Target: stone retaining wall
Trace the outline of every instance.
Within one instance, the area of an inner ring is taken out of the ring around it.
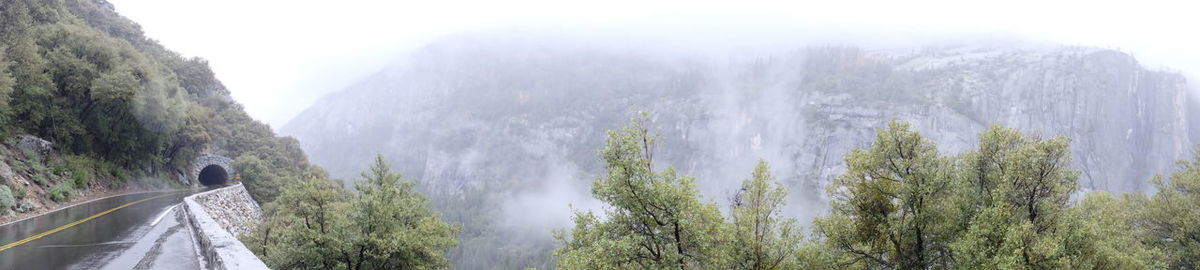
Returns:
[[[239,184],[185,197],[183,205],[189,222],[193,228],[203,259],[208,269],[269,269],[266,265],[238,240],[233,232],[246,232],[250,227],[249,222],[257,221],[261,216],[261,211],[256,203],[250,199],[249,195],[241,184]]]
[[[202,206],[207,213],[224,229],[237,236],[248,233],[253,229],[253,224],[262,220],[263,214],[261,209],[241,183],[235,185],[206,192],[201,196],[193,196],[194,200]]]

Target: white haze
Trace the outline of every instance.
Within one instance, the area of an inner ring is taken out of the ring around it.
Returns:
[[[392,63],[404,60],[408,52],[442,38],[465,32],[542,35],[549,33],[566,40],[603,48],[622,48],[661,56],[676,53],[711,56],[716,62],[744,59],[743,54],[778,54],[810,45],[847,44],[876,49],[903,49],[965,40],[1021,40],[1056,44],[1096,46],[1130,52],[1149,68],[1179,71],[1192,75],[1200,74],[1200,37],[1191,29],[1200,23],[1193,3],[1160,1],[1043,1],[1029,0],[982,2],[966,1],[649,1],[627,0],[584,2],[541,0],[490,1],[348,1],[112,0],[118,11],[142,25],[148,36],[185,55],[208,59],[213,69],[251,116],[278,128],[323,95],[341,90]],[[718,157],[719,170],[672,164],[685,173],[705,180],[698,183],[706,199],[724,203],[749,175],[758,159],[767,160],[779,181],[812,178],[813,168],[798,168],[789,158],[788,138],[806,136],[802,118],[793,118],[796,100],[783,91],[790,89],[786,74],[778,74],[771,81],[779,83],[754,96],[735,93],[736,85],[715,85],[701,98],[714,112],[699,148]],[[501,195],[499,228],[549,242],[549,229],[570,227],[571,209],[596,210],[602,207],[588,192],[591,176],[560,158],[564,150],[532,142],[545,161],[545,168],[531,169],[537,182],[524,189]],[[824,207],[821,201],[798,196],[817,193],[792,190],[787,214],[806,222]],[[474,154],[437,157],[459,161],[445,164],[470,167],[488,156]],[[801,71],[780,68],[771,70],[795,74]],[[735,78],[720,78],[716,83],[732,83]]]
[[[588,36],[590,28],[599,32],[622,33],[632,38],[669,38],[682,48],[706,47],[733,50],[796,45],[796,41],[814,41],[883,47],[898,47],[968,35],[978,37],[1017,37],[1029,40],[1117,49],[1132,53],[1151,68],[1181,71],[1195,76],[1200,70],[1200,55],[1192,51],[1200,46],[1200,36],[1192,34],[1200,21],[1194,1],[1102,1],[1086,0],[1052,1],[1025,0],[980,2],[976,1],[649,1],[627,0],[581,2],[546,0],[484,1],[380,1],[358,0],[337,1],[273,0],[251,1],[225,0],[111,0],[119,12],[142,25],[148,36],[187,56],[204,57],[250,115],[277,128],[325,94],[336,91],[372,73],[406,53],[441,37],[465,31],[520,27],[573,29],[577,35]]]
[[[532,185],[533,189],[521,193],[504,196],[505,200],[501,204],[501,228],[526,234],[539,235],[548,239],[550,230],[571,227],[570,221],[574,210],[600,212],[603,203],[590,196],[588,181],[580,181],[588,178],[576,168],[559,160],[552,160],[546,163],[546,176],[529,180],[541,182]]]

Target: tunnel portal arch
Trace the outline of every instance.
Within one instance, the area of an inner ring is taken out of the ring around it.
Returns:
[[[231,166],[232,162],[230,158],[218,155],[201,155],[193,161],[190,173],[190,181],[194,184],[206,186],[222,185],[229,184],[237,180],[235,178],[236,173]]]

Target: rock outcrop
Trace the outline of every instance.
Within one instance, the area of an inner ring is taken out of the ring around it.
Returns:
[[[20,135],[17,144],[17,148],[23,151],[40,155],[45,155],[49,154],[52,150],[53,143],[50,142],[32,135]]]
[[[877,127],[892,119],[908,120],[952,154],[973,146],[977,133],[996,123],[1047,136],[1062,135],[1073,138],[1076,168],[1084,172],[1080,181],[1085,188],[1119,191],[1146,191],[1151,176],[1169,171],[1174,160],[1190,156],[1199,120],[1185,79],[1178,74],[1143,69],[1134,58],[1122,52],[1084,47],[974,46],[901,51],[871,51],[848,47],[832,47],[717,62],[685,57],[662,57],[573,46],[531,49],[519,42],[464,44],[447,41],[428,48],[412,58],[318,102],[280,130],[299,139],[314,161],[340,177],[351,177],[366,167],[374,153],[381,151],[405,171],[449,192],[494,178],[543,177],[534,160],[564,159],[587,172],[596,172],[595,149],[603,142],[604,130],[621,126],[638,110],[650,111],[664,136],[663,161],[695,176],[734,177],[714,170],[751,171],[754,162],[736,162],[733,168],[712,165],[730,165],[729,159],[768,159],[793,183],[811,181],[814,189],[842,171],[842,156],[848,149],[869,144]]]

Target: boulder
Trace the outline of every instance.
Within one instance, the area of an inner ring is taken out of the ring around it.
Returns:
[[[43,156],[49,154],[52,149],[53,143],[37,137],[30,135],[19,135],[20,138],[17,144],[17,148],[26,153],[36,153]]]

